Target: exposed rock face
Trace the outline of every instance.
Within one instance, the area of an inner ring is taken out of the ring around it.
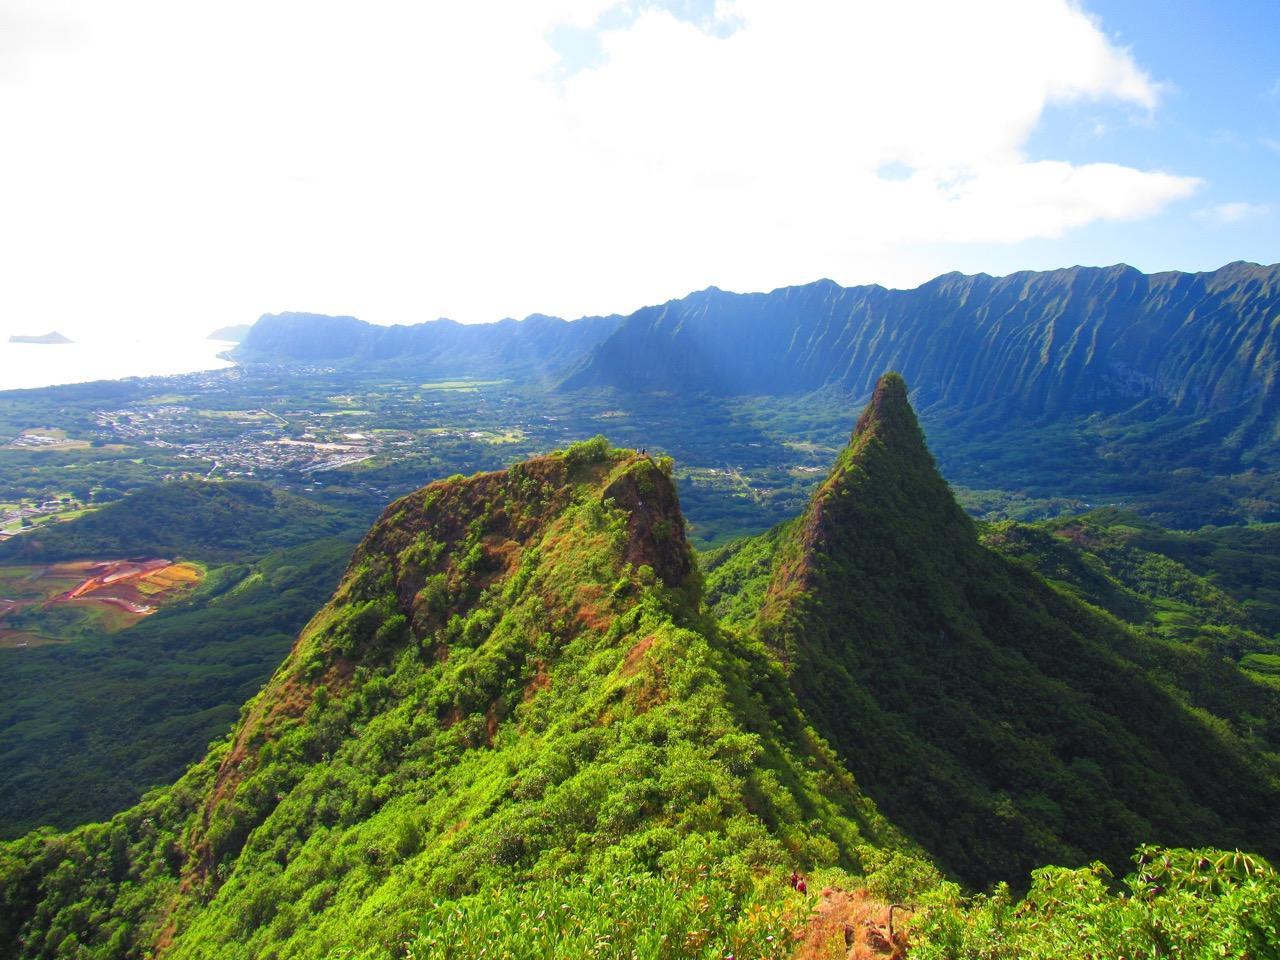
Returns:
[[[615,478],[606,488],[603,495],[606,500],[611,500],[628,513],[628,541],[625,559],[634,567],[649,565],[667,587],[678,587],[693,571],[692,554],[687,541],[676,491],[669,477],[647,457],[642,457],[638,462]]]

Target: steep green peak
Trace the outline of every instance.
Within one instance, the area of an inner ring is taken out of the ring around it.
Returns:
[[[869,435],[877,437],[884,443],[898,447],[912,446],[927,454],[921,429],[909,400],[906,382],[899,373],[891,371],[883,374],[879,379],[868,403],[857,421],[851,436],[851,445],[857,446],[861,439]]]
[[[815,505],[831,494],[846,495],[851,484],[859,489],[860,495],[881,499],[886,495],[897,502],[900,498],[893,495],[906,490],[929,493],[925,502],[942,501],[946,507],[959,511],[927,448],[924,436],[908,397],[908,388],[903,378],[894,371],[881,376],[867,405],[857,421],[848,444],[838,457],[834,468],[815,499]],[[908,499],[901,504],[908,510],[924,505]]]
[[[867,557],[881,557],[889,567],[916,572],[951,563],[978,548],[975,529],[938,471],[908,397],[907,385],[901,376],[892,372],[882,375],[846,446],[799,521],[782,539],[762,618],[770,621],[784,612],[791,604],[842,580],[844,569],[862,564]]]

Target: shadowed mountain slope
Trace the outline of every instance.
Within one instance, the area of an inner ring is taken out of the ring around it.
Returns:
[[[1202,275],[1173,272],[1146,275],[1126,265],[1017,273],[1000,278],[946,274],[910,291],[875,286],[845,288],[826,280],[763,294],[730,294],[713,288],[630,315],[565,381],[566,388],[607,386],[635,390],[699,390],[735,394],[789,393],[834,386],[865,397],[883,369],[898,369],[920,388],[920,402],[972,409],[994,406],[1029,416],[1052,416],[1070,410],[1113,410],[1150,400],[1180,411],[1202,413],[1243,405],[1257,413],[1276,413],[1280,267],[1238,263]]]
[[[979,884],[1019,875],[1038,861],[1078,862],[1097,857],[1119,864],[1142,838],[1175,844],[1218,843],[1275,851],[1280,698],[1276,690],[1197,650],[1146,639],[980,545],[974,528],[933,466],[899,376],[887,374],[880,382],[848,445],[802,517],[754,542],[748,541],[720,554],[709,574],[710,600],[758,634],[786,663],[805,712],[888,816],[962,877]],[[1214,689],[1231,689],[1231,696],[1213,699]]]

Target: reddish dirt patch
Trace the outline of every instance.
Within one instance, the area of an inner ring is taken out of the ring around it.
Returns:
[[[82,582],[70,590],[49,599],[53,603],[83,601],[90,601],[111,606],[135,618],[140,618],[154,612],[162,601],[199,581],[201,575],[197,569],[186,564],[176,564],[162,557],[140,560],[109,561],[85,565],[83,572],[87,574]]]
[[[650,634],[634,645],[625,656],[620,671],[622,676],[627,677],[635,675],[638,671],[640,664],[646,654],[653,646],[657,639],[656,635]]]
[[[492,746],[497,733],[499,724],[498,707],[498,702],[490,704],[485,713],[486,727],[486,733],[488,745]]]
[[[37,568],[29,576],[15,580],[11,575],[6,581],[7,586],[18,591],[18,596],[0,599],[0,620],[24,610],[50,609],[54,604],[81,607],[93,613],[98,628],[110,634],[129,627],[202,579],[202,571],[190,563],[176,563],[160,558],[61,562]],[[64,638],[56,636],[45,637],[38,622],[21,632],[30,635],[13,643],[54,642]]]
[[[648,456],[637,456],[628,461],[629,468],[610,483],[603,493],[604,499],[612,499],[617,506],[628,512],[628,537],[625,558],[635,569],[647,564],[667,587],[676,587],[683,583],[693,568],[692,553],[687,542],[677,494],[671,481]]]
[[[75,599],[114,585],[121,585],[137,579],[151,572],[169,566],[170,561],[162,559],[148,559],[137,561],[112,561],[99,564],[92,568],[88,577],[79,585],[70,591],[53,599],[58,600]]]
[[[890,930],[890,906],[873,898],[866,890],[848,891],[828,888],[822,891],[818,907],[806,925],[798,933],[798,942],[793,957],[797,960],[832,960],[839,957],[848,960],[898,960],[905,957],[908,945],[901,928],[903,916],[902,907],[894,908],[894,931]]]

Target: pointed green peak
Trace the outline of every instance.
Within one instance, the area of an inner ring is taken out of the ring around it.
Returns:
[[[908,388],[903,378],[896,372],[887,372],[881,376],[871,397],[853,429],[849,443],[841,453],[823,488],[840,486],[851,481],[854,475],[874,474],[883,485],[898,486],[910,475],[931,485],[945,487],[945,483],[939,475],[908,397]]]
[[[845,593],[851,584],[892,571],[884,596],[902,593],[903,585],[948,577],[952,569],[965,567],[978,545],[972,522],[962,510],[936,466],[908,398],[907,384],[897,372],[882,375],[846,446],[798,522],[782,537],[760,620],[763,639],[788,663],[795,655],[792,617],[825,616],[808,607],[817,597],[819,605]],[[916,601],[909,595],[903,602],[908,605]]]
[[[887,526],[899,532],[921,526],[932,531],[953,530],[966,540],[972,537],[971,526],[937,468],[908,397],[907,385],[900,375],[891,371],[880,378],[870,400],[856,424],[848,445],[840,455],[830,475],[816,495],[810,509],[813,530],[824,529],[823,539],[839,538],[875,526]]]
[[[880,377],[871,398],[856,424],[851,437],[851,445],[856,447],[866,436],[876,436],[888,445],[912,444],[927,454],[922,432],[913,409],[909,401],[907,386],[901,375],[895,372],[887,372]]]

